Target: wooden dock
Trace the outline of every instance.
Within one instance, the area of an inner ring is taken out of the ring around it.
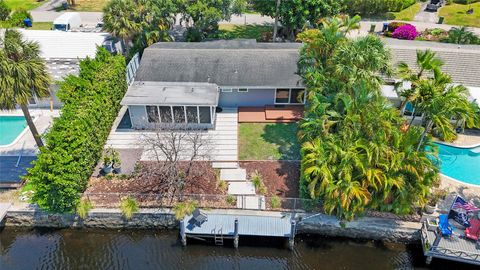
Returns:
[[[450,237],[445,237],[437,236],[436,232],[427,230],[427,226],[426,221],[422,224],[421,237],[424,254],[427,258],[427,265],[431,262],[432,258],[438,258],[476,265],[480,265],[480,244],[477,244],[471,240],[466,239],[455,234]]]
[[[223,245],[223,239],[233,239],[234,247],[238,248],[240,236],[248,236],[275,237],[288,239],[290,248],[293,248],[296,225],[290,214],[282,216],[269,216],[251,215],[229,214],[220,214],[216,213],[212,214],[207,212],[208,219],[199,226],[192,223],[192,216],[186,216],[180,223],[180,234],[183,246],[187,245],[187,238],[202,240],[214,239],[216,245]]]

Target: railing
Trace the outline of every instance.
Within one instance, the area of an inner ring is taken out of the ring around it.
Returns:
[[[133,83],[135,75],[140,63],[139,53],[136,53],[129,62],[127,66],[126,67],[126,77],[127,83],[129,86]]]
[[[184,194],[173,196],[167,196],[160,194],[119,193],[118,193],[84,193],[82,197],[91,201],[94,207],[101,208],[119,208],[122,200],[129,197],[135,200],[141,208],[170,208],[181,202],[194,201],[199,208],[220,209],[242,209],[263,210],[278,211],[301,212],[323,212],[321,205],[318,201],[298,198],[288,198],[238,195],[214,195],[192,194]]]
[[[448,257],[452,257],[463,260],[468,261],[476,261],[480,263],[480,253],[474,253],[466,251],[449,248],[442,247],[438,246],[433,246],[428,240],[426,221],[422,223],[421,236],[422,245],[424,250],[424,255],[427,256]]]

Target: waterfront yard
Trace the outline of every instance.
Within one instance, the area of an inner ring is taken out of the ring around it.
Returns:
[[[439,16],[445,17],[445,22],[446,24],[467,26],[480,27],[480,2],[476,2],[478,3],[473,3],[469,5],[459,4],[452,3],[451,5],[447,5],[443,7],[439,10]],[[471,14],[467,14],[466,11],[471,8],[475,11]]]
[[[298,123],[239,123],[239,160],[300,160],[300,147],[297,137]]]

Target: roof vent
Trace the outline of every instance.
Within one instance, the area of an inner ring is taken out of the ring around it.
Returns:
[[[166,91],[166,87],[162,87],[164,88],[161,90]]]
[[[191,90],[192,94],[194,92],[194,88],[192,86]]]
[[[234,71],[235,74],[238,74],[238,70],[236,68]]]

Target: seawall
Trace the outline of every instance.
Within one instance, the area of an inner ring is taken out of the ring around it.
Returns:
[[[25,204],[26,205],[15,205],[11,207],[1,225],[23,227],[75,228],[131,229],[173,229],[178,228],[178,224],[171,209],[142,209],[133,215],[132,219],[128,220],[123,216],[119,209],[96,208],[91,210],[85,219],[80,219],[76,214],[57,214],[47,213],[36,208]],[[364,217],[350,222],[339,221],[336,217],[322,214],[304,214],[297,214],[297,234],[316,234],[334,237],[342,237],[360,239],[380,240],[390,242],[419,243],[421,224],[416,222],[406,222],[389,219]],[[278,214],[278,212],[243,210],[209,210],[218,213],[252,215],[264,216],[270,214]]]

